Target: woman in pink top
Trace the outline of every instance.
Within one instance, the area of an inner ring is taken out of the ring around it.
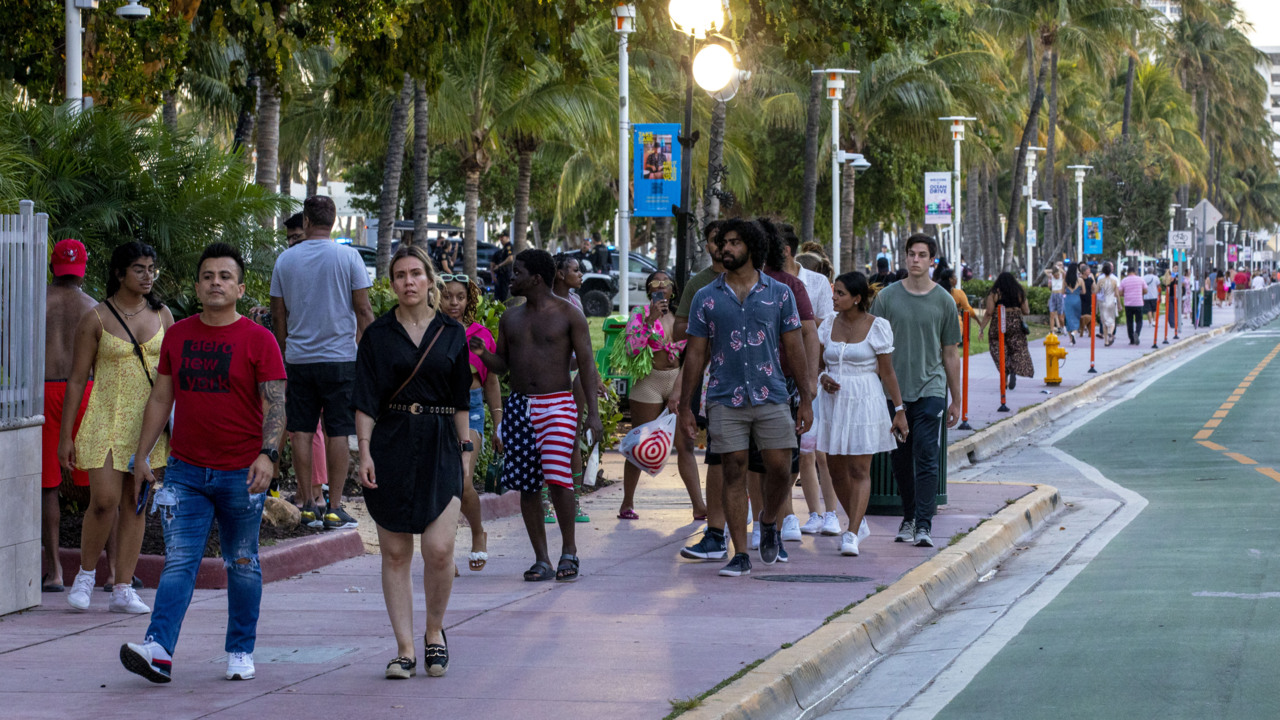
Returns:
[[[468,566],[473,571],[481,571],[487,563],[487,536],[482,525],[480,501],[473,482],[476,461],[484,442],[485,417],[484,408],[487,403],[493,419],[493,427],[497,429],[502,417],[501,387],[497,375],[489,372],[474,352],[469,357],[472,373],[469,414],[470,440],[475,444],[476,452],[470,454],[463,489],[461,511],[471,529],[472,545]],[[484,324],[474,322],[480,296],[480,286],[465,274],[441,274],[441,310],[447,315],[467,327],[466,336],[468,343],[472,337],[479,337],[489,351],[496,351],[496,344],[492,334]],[[495,454],[502,454],[501,442],[495,431],[493,439]]]

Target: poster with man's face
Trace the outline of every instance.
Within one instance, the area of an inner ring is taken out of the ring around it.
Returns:
[[[679,169],[681,157],[681,148],[677,140],[680,130],[679,124],[662,123],[635,124],[632,145],[634,156],[633,180],[634,210],[633,215],[637,217],[669,217],[673,215],[672,206],[679,203]]]

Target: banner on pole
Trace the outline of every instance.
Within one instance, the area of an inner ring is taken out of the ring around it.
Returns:
[[[1171,249],[1178,250],[1190,250],[1193,246],[1193,233],[1189,230],[1183,230],[1179,231],[1171,231],[1169,234],[1169,245]]]
[[[1241,261],[1246,262],[1251,262],[1253,258],[1253,251],[1251,247],[1246,246],[1241,248],[1240,252],[1241,258],[1240,256]]]
[[[634,217],[673,217],[673,206],[680,203],[680,182],[679,175],[682,149],[677,139],[680,131],[680,125],[676,123],[648,123],[634,125],[633,144],[633,169]]]
[[[1226,252],[1226,261],[1229,263],[1234,263],[1238,261],[1238,257],[1237,246],[1234,244],[1228,244]]]
[[[1088,217],[1084,219],[1084,228],[1083,251],[1085,255],[1101,255],[1103,251],[1104,223],[1103,218],[1099,217]]]
[[[1037,247],[1038,241],[1037,232],[1035,228],[1032,228],[1027,231],[1027,243],[1028,247]]]
[[[952,191],[951,184],[952,174],[948,172],[926,172],[925,177],[925,205],[926,209],[925,224],[948,225],[952,223]]]

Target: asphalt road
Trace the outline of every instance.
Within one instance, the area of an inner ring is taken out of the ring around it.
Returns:
[[[1280,395],[1280,326],[1275,323],[1262,331],[1238,336],[1178,367],[1137,394],[1087,422],[1057,443],[1057,448],[1092,467],[1120,487],[1145,499],[1147,504],[1063,589],[1013,635],[935,717],[948,718],[1251,718],[1280,716],[1274,657],[1280,642],[1280,431],[1276,400]],[[1031,478],[1053,484],[1053,477]]]

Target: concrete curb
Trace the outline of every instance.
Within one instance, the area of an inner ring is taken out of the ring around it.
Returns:
[[[364,554],[364,548],[358,532],[349,529],[282,541],[275,545],[260,548],[259,557],[264,583],[284,579]],[[221,558],[203,558],[197,572],[196,589],[224,589],[228,585],[224,562]],[[164,555],[139,555],[135,574],[148,589],[157,587],[165,560]],[[73,548],[59,548],[59,560],[63,565],[63,578],[73,578],[80,568],[80,551]],[[105,551],[100,557],[96,569],[98,579],[95,584],[100,586],[109,573]]]
[[[794,718],[820,705],[879,656],[887,653],[907,629],[926,620],[977,583],[1021,537],[1041,526],[1061,505],[1057,488],[1037,484],[1036,489],[977,527],[957,544],[944,549],[885,589],[836,617],[790,647],[778,651],[742,677],[705,699],[700,706],[680,716],[686,720]]]
[[[1231,331],[1235,327],[1234,323],[1185,339],[1144,356],[1116,369],[1101,374],[1057,396],[1015,414],[967,437],[950,444],[947,453],[948,471],[953,472],[965,466],[991,457],[1011,445],[1018,439],[1064,416],[1083,404],[1091,402],[1133,376],[1157,363],[1178,355],[1211,339]]]

